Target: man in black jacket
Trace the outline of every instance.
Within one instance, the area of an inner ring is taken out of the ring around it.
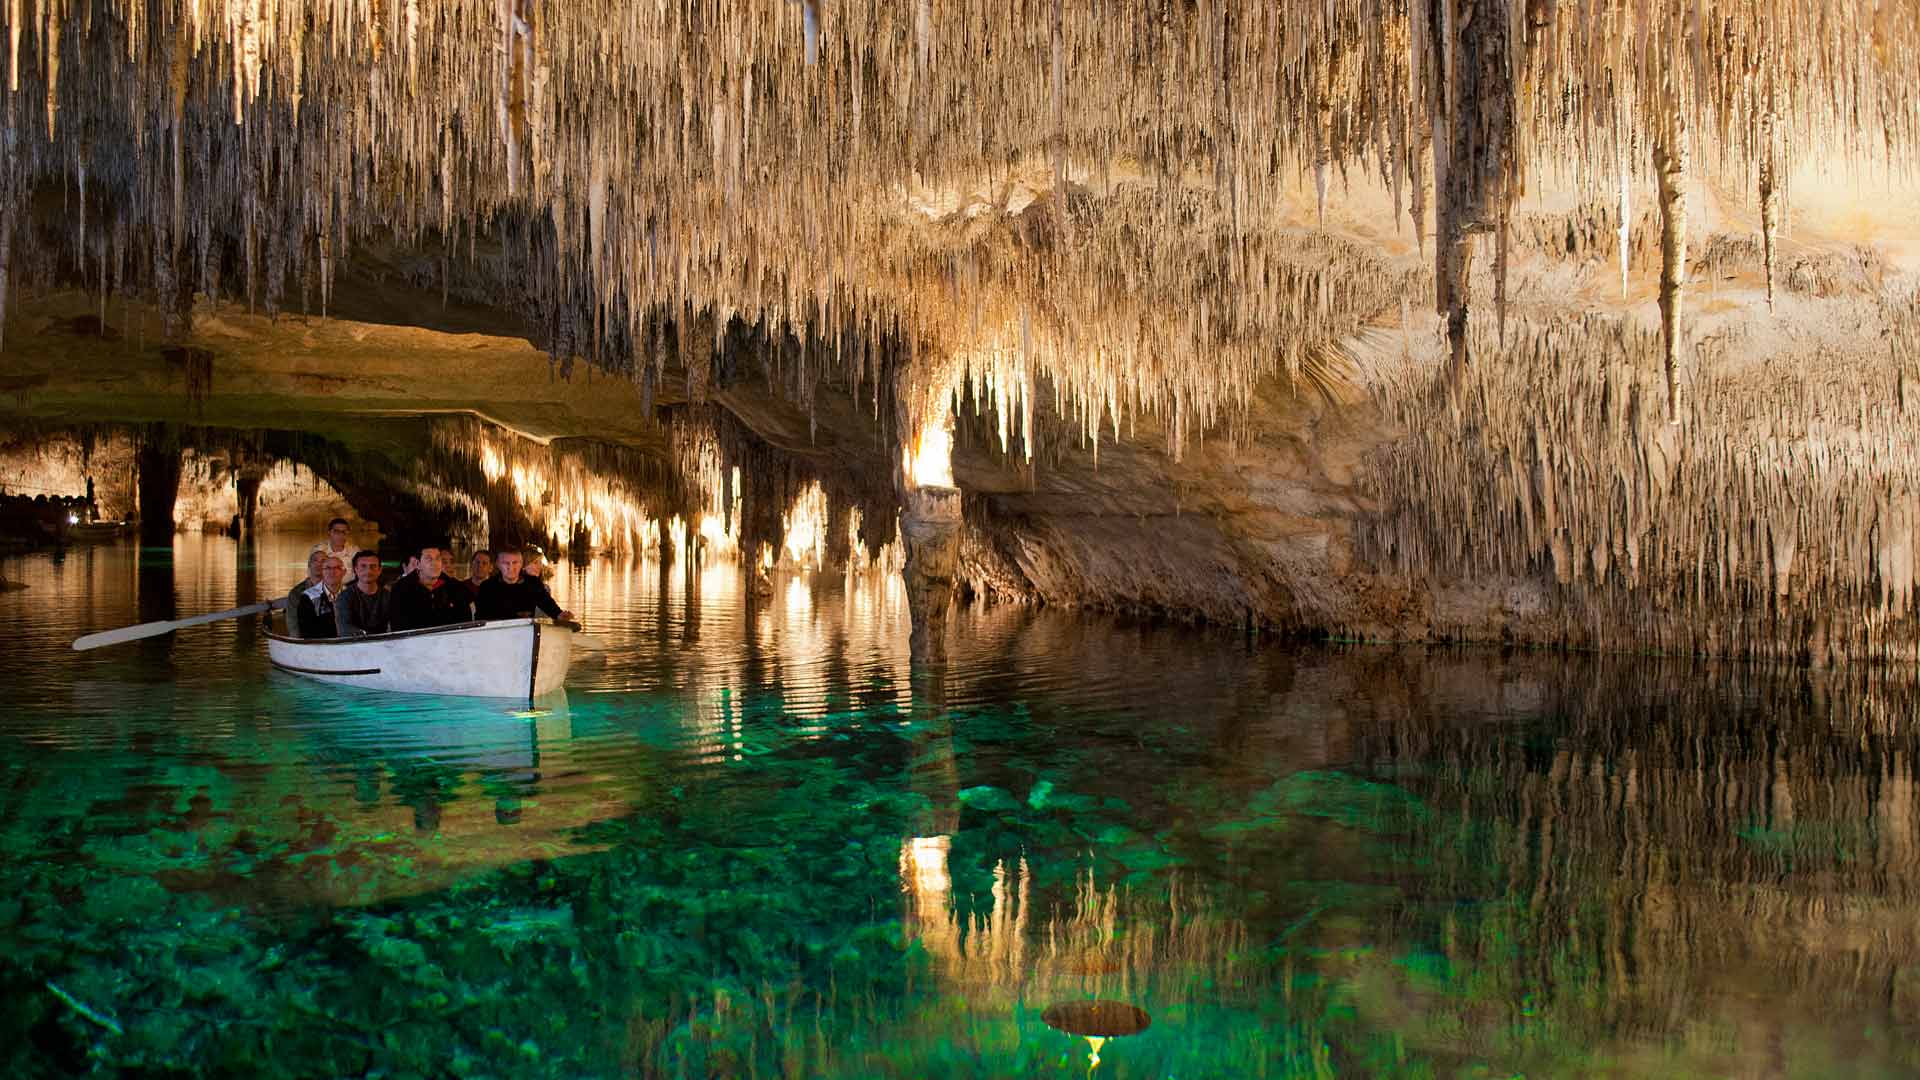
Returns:
[[[518,549],[508,548],[497,552],[495,563],[496,574],[482,584],[478,591],[475,606],[476,616],[482,619],[507,619],[543,613],[558,622],[569,622],[573,619],[571,612],[561,609],[542,582],[522,574],[523,556]]]
[[[391,589],[390,606],[391,629],[395,631],[410,630],[452,625],[472,620],[472,597],[464,583],[443,575],[442,552],[438,546],[430,545],[420,549],[416,571],[400,579]]]

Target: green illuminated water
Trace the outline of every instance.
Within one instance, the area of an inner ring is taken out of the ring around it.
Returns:
[[[0,617],[15,633],[0,735],[0,1049],[7,1075],[1086,1077],[1091,1045],[1042,1022],[1048,1005],[1096,997],[1138,1005],[1152,1025],[1102,1046],[1096,1077],[1756,1075],[1904,1075],[1920,1069],[1920,834],[1911,682],[1632,660],[1298,647],[1017,608],[970,609],[957,618],[950,670],[937,680],[908,672],[904,602],[885,580],[793,579],[749,609],[733,573],[605,562],[561,575],[554,591],[614,649],[577,665],[565,694],[528,713],[501,704],[368,696],[271,672],[256,627],[230,623],[96,654],[66,649],[78,633],[281,594],[298,572],[306,538],[180,539],[169,552],[110,546],[8,561]]]

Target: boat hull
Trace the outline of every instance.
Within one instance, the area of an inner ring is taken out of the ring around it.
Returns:
[[[269,657],[275,668],[317,681],[402,693],[530,699],[560,688],[571,662],[571,629],[535,619],[519,618],[343,639],[306,640],[268,634]]]

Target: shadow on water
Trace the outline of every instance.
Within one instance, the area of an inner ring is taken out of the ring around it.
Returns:
[[[141,546],[136,555],[137,576],[138,617],[140,622],[170,621],[180,617],[175,588],[174,554],[171,547]],[[173,639],[171,635],[143,639],[137,644],[144,657],[151,662],[163,664],[172,653]]]

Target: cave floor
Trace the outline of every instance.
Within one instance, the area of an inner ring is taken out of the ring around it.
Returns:
[[[944,672],[910,672],[898,579],[794,574],[751,603],[735,570],[603,559],[559,573],[554,590],[611,648],[578,661],[564,693],[527,707],[340,691],[269,671],[258,626],[230,622],[114,650],[72,654],[79,633],[277,595],[297,576],[308,537],[270,534],[248,543],[182,534],[168,550],[123,543],[10,560],[0,619],[19,630],[0,736],[0,971],[9,1075],[188,1071],[272,1075],[1066,1076],[1903,1074],[1920,1067],[1914,688],[1886,677],[1493,651],[1314,647],[1013,606],[963,608]],[[1149,1024],[1095,1046],[1066,1002],[1130,1003]]]

